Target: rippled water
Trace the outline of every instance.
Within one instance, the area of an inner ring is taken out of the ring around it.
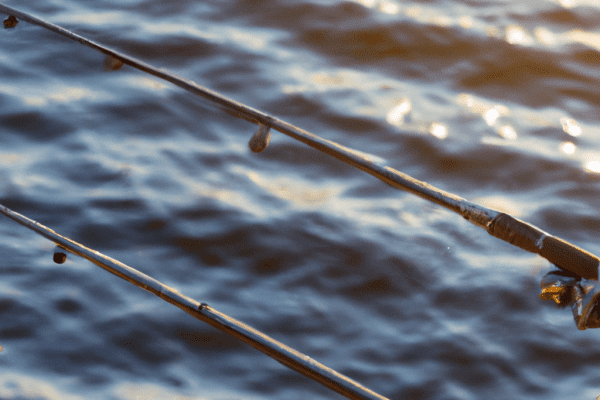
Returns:
[[[551,267],[545,260],[505,244],[448,211],[390,187],[275,131],[267,151],[252,155],[246,145],[256,126],[234,118],[189,93],[127,67],[112,72],[103,68],[104,55],[23,21],[0,32],[0,202],[84,244],[120,260],[268,334],[392,399],[594,399],[599,393],[600,331],[578,331],[569,312],[539,301],[539,280]],[[184,77],[334,141],[381,158],[385,164],[480,204],[508,212],[599,255],[600,251],[600,6],[593,0],[531,1],[272,1],[254,2],[125,0],[121,1],[25,0],[8,4]],[[75,256],[62,265],[52,263],[52,244],[6,218],[0,220],[0,399],[78,399],[82,398],[323,399],[339,396],[162,301]]]

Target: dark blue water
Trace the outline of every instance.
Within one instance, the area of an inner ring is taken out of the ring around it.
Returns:
[[[25,22],[0,32],[0,203],[121,261],[268,334],[392,399],[593,399],[600,394],[600,330],[578,331],[569,312],[539,300],[539,280],[551,267],[547,261],[502,242],[446,210],[389,187],[375,179],[276,132],[267,151],[253,155],[246,145],[256,126],[234,118],[201,99],[128,67],[107,72],[102,54]],[[331,1],[121,1],[25,0],[8,4],[184,77],[341,144],[380,157],[385,164],[488,207],[506,211],[599,255],[600,249],[600,8],[596,1]],[[8,219],[0,218],[0,399],[325,399],[339,396],[149,294],[72,255],[63,266],[52,263],[52,244]]]

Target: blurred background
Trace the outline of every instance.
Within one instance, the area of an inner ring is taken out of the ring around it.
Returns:
[[[230,116],[202,99],[131,68],[106,69],[103,54],[22,21],[14,28],[0,30],[0,202],[64,235],[119,260],[266,333],[392,399],[595,399],[600,393],[600,330],[577,331],[570,312],[539,300],[539,279],[552,268],[548,261],[499,241],[455,214],[385,184],[275,131],[267,151],[253,155],[246,145],[257,126]],[[340,144],[368,153],[384,164],[485,206],[512,214],[595,254],[600,254],[600,5],[593,0],[459,1],[195,1],[21,0],[6,3],[148,63],[167,70]],[[0,222],[0,399],[325,399],[341,397],[153,296],[72,255],[62,266],[52,263],[53,244],[5,217]]]

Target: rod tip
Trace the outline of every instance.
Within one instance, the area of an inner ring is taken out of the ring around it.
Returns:
[[[253,135],[248,144],[251,151],[255,153],[261,152],[267,148],[269,144],[270,140],[270,127],[259,123],[259,127],[255,134]]]

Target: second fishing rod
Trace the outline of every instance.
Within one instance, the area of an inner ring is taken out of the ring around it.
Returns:
[[[101,52],[125,64],[169,82],[219,105],[231,115],[258,124],[258,129],[249,142],[250,149],[255,152],[263,151],[268,147],[271,129],[276,130],[372,175],[395,188],[407,191],[444,207],[460,215],[467,220],[484,229],[491,235],[527,251],[540,255],[565,273],[552,274],[542,282],[542,299],[547,300],[551,299],[560,304],[571,303],[578,328],[597,327],[595,322],[588,321],[594,310],[600,297],[600,289],[596,290],[600,258],[562,239],[556,237],[539,228],[504,213],[478,205],[461,197],[434,187],[387,166],[383,166],[371,160],[369,156],[313,134],[268,114],[238,102],[163,69],[159,69],[134,58],[101,45],[63,28],[1,4],[0,11],[57,33]],[[581,279],[585,279],[585,284],[581,284]]]

